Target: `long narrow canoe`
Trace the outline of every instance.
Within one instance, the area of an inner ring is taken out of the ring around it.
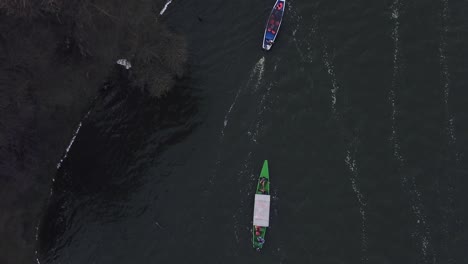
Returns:
[[[253,248],[258,251],[263,248],[267,228],[269,225],[270,199],[270,186],[269,173],[268,162],[269,161],[265,160],[261,171],[257,185],[255,197],[254,209],[253,222]]]
[[[276,0],[276,2],[271,12],[267,22],[266,25],[262,44],[262,48],[265,50],[270,50],[276,38],[281,25],[285,9],[285,0]]]

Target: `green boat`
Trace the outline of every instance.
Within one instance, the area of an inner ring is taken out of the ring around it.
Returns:
[[[254,209],[253,220],[253,225],[252,236],[253,248],[259,251],[262,249],[265,242],[265,237],[267,228],[269,225],[270,198],[270,186],[269,175],[268,162],[269,161],[265,160],[259,178],[255,195]]]

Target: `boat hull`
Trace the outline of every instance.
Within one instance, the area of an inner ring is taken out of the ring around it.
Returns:
[[[269,225],[269,217],[270,195],[270,185],[269,174],[268,161],[265,159],[258,181],[255,196],[254,214],[252,234],[253,236],[252,238],[253,248],[258,251],[263,248],[266,232]]]
[[[270,50],[278,34],[282,21],[285,9],[285,0],[277,0],[272,10],[266,23],[266,25],[262,44],[262,48],[265,50]]]

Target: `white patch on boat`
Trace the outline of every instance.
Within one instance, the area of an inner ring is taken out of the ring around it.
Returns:
[[[163,8],[160,12],[160,15],[163,15],[167,9],[168,7],[172,2],[172,0],[167,0],[167,1]]]
[[[255,194],[254,207],[253,221],[253,225],[258,226],[265,227],[269,227],[270,204],[270,195],[262,194]]]
[[[288,17],[290,17],[293,22],[291,23],[295,24],[295,25],[292,32],[292,40],[295,44],[295,46],[300,55],[300,56],[303,60],[304,56],[299,47],[299,42],[296,38],[296,35],[298,31],[301,24],[302,18],[296,11],[292,3],[290,3],[287,5],[288,11]]]
[[[350,178],[351,184],[353,191],[356,195],[358,201],[360,214],[361,214],[361,246],[362,256],[361,258],[362,262],[367,262],[368,258],[367,254],[368,248],[367,222],[366,212],[366,208],[367,204],[366,204],[364,196],[361,192],[358,182],[359,178],[359,174],[355,159],[353,153],[353,156],[348,148],[346,155],[345,162],[350,172]]]

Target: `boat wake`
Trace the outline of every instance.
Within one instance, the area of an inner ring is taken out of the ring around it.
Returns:
[[[69,144],[66,149],[64,156],[61,159],[57,164],[56,168],[59,169],[62,165],[63,161],[67,158],[68,154],[81,128],[82,124],[83,121],[86,120],[91,112],[91,110],[89,110],[80,123],[79,123],[77,128],[73,134],[72,138]],[[54,179],[53,180],[54,182]]]
[[[272,103],[272,102],[268,100],[270,98],[271,94],[271,89],[274,85],[275,83],[274,82],[270,82],[267,87],[265,92],[261,95],[260,101],[257,105],[257,110],[256,119],[254,123],[250,126],[247,132],[248,135],[252,142],[257,143],[257,139],[260,132],[263,126],[263,117],[265,110],[267,110],[269,106],[267,105]],[[276,60],[276,61],[273,68],[273,73],[277,71],[277,68],[279,64],[279,60]],[[257,83],[258,85],[261,83]]]
[[[289,3],[291,4],[287,5],[288,11],[288,17],[295,22],[292,23],[296,25],[292,31],[292,41],[294,42],[296,49],[300,56],[303,61],[305,60],[305,55],[300,48],[299,45],[304,40],[298,41],[296,36],[302,22],[302,16],[298,13],[294,7],[293,3]]]
[[[443,9],[442,10],[441,16],[443,23],[443,30],[441,34],[440,41],[439,51],[441,72],[441,77],[443,85],[443,94],[445,110],[447,127],[446,128],[448,139],[449,146],[453,148],[456,143],[456,139],[454,123],[454,118],[450,112],[449,106],[450,84],[450,76],[448,63],[447,56],[447,35],[449,31],[448,22],[450,17],[449,11],[448,0],[442,0]],[[459,156],[457,152],[455,157],[458,161]]]
[[[167,0],[167,1],[162,10],[160,11],[160,15],[163,15],[167,9],[167,8],[172,2],[172,0]]]
[[[322,59],[325,66],[327,70],[327,72],[330,77],[332,85],[331,94],[331,105],[332,113],[336,118],[336,103],[337,99],[336,94],[340,87],[339,86],[336,77],[333,64],[329,56],[329,54],[327,50],[328,48],[325,42],[324,41],[323,47],[324,45]]]
[[[396,105],[396,98],[395,91],[397,84],[398,77],[400,73],[399,63],[400,49],[400,41],[399,30],[400,24],[399,20],[400,4],[399,0],[395,0],[392,6],[392,10],[391,17],[394,23],[394,25],[392,33],[392,37],[394,41],[393,64],[393,71],[392,82],[390,90],[388,95],[388,99],[391,105],[392,112],[391,116],[392,126],[392,134],[390,139],[393,145],[393,154],[396,159],[401,163],[403,162],[403,158],[400,153],[400,145],[398,139],[397,131],[396,126],[396,118],[397,114]]]
[[[449,32],[449,27],[450,13],[448,0],[442,0],[442,11],[440,15],[442,23],[442,31],[440,35],[439,54],[439,60],[441,71],[441,82],[443,89],[443,96],[446,128],[445,129],[449,154],[448,160],[453,161],[456,168],[457,167],[460,159],[460,155],[456,148],[456,142],[457,142],[454,122],[454,118],[450,111],[449,102],[451,84],[449,66],[447,56],[447,36]],[[452,236],[449,230],[449,221],[454,218],[454,210],[452,205],[454,205],[452,176],[449,172],[447,179],[448,180],[447,187],[447,200],[445,201],[447,210],[443,217],[442,229],[444,233],[444,239],[445,241],[444,246],[448,256],[447,262],[451,262],[450,249],[449,242]]]
[[[393,146],[393,157],[397,160],[400,174],[405,164],[405,160],[401,152],[399,140],[399,135],[397,127],[397,122],[398,112],[396,104],[397,99],[396,90],[399,86],[400,74],[401,73],[400,66],[400,22],[401,4],[400,0],[394,0],[391,7],[391,16],[390,18],[393,22],[392,38],[394,43],[393,62],[393,73],[391,86],[388,95],[388,100],[391,106],[391,119],[392,133],[390,137],[390,140]],[[423,209],[422,196],[417,187],[414,176],[401,175],[401,183],[403,190],[410,196],[410,204],[411,210],[416,219],[416,224],[414,236],[418,238],[424,260],[427,262],[428,254],[428,250],[430,247],[430,232]]]
[[[296,44],[296,48],[300,56],[303,61],[311,63],[313,60],[313,43],[306,40],[313,39],[320,43],[315,44],[322,48],[322,54],[321,58],[324,65],[331,81],[332,87],[330,91],[331,93],[331,110],[334,117],[337,118],[336,113],[337,93],[340,89],[335,72],[335,68],[332,59],[329,54],[328,49],[327,41],[323,37],[318,34],[317,23],[317,16],[312,13],[313,22],[308,31],[306,35],[305,40],[301,40],[300,43],[305,43],[306,47],[304,52],[299,46],[299,43],[296,39],[296,33],[298,32],[299,26],[296,27],[293,31],[293,39]],[[303,17],[293,10],[290,3],[291,12],[298,22],[299,25]]]
[[[356,159],[355,157],[357,152],[357,139],[355,139],[346,147],[346,155],[344,161],[350,173],[350,181],[353,192],[356,196],[359,207],[359,211],[361,218],[361,261],[364,263],[368,262],[368,243],[367,220],[366,208],[367,204],[365,200],[365,197],[361,191],[359,181],[359,172]],[[338,119],[336,104],[337,99],[336,94],[340,88],[334,71],[334,67],[328,53],[328,48],[325,41],[322,38],[323,48],[323,54],[322,59],[332,84],[331,95],[331,104],[332,114],[336,121],[343,121]],[[344,123],[340,122],[340,126],[343,127]]]
[[[361,251],[362,255],[361,262],[367,262],[368,260],[367,254],[368,248],[367,222],[366,211],[366,204],[364,196],[360,191],[359,182],[359,175],[358,168],[356,163],[355,154],[355,150],[351,151],[349,147],[346,152],[345,162],[350,172],[350,177],[351,185],[353,190],[356,195],[359,205],[359,209],[361,216]]]
[[[83,123],[89,116],[91,112],[91,108],[85,115],[79,123],[73,134],[72,138],[65,151],[65,153],[56,166],[57,170],[60,169],[64,161],[68,156],[68,154],[76,138],[79,133]],[[40,220],[39,220],[35,228],[36,230],[35,234],[36,246],[39,242],[39,232]],[[38,253],[38,252],[37,248],[35,251],[36,263],[40,264]],[[50,189],[49,196],[49,200],[51,196],[52,198],[53,192],[53,184]],[[52,179],[52,182],[55,182],[55,175]],[[98,98],[96,96],[93,101],[94,105],[94,101]]]
[[[244,211],[246,207],[244,203],[251,202],[250,198],[253,196],[253,192],[256,182],[256,175],[251,165],[252,156],[253,152],[249,150],[241,164],[241,168],[237,174],[237,178],[238,182],[247,182],[250,184],[244,184],[245,188],[239,189],[241,199],[240,202],[240,206],[233,217],[234,219],[234,233],[237,243],[239,243],[239,232],[241,231],[238,223],[237,216],[244,217],[246,213]],[[262,127],[264,110],[268,109],[267,103],[269,103],[268,98],[270,98],[273,83],[270,83],[267,87],[265,92],[261,95],[260,102],[257,103],[256,118],[252,125],[248,128],[247,134],[251,142],[257,144],[257,139]],[[253,88],[253,92],[258,91],[263,79],[263,74],[265,67],[265,60],[263,56],[256,64],[253,69],[246,87],[250,87],[251,82],[255,81]],[[278,61],[277,60],[273,68],[274,73],[277,69]]]
[[[229,123],[230,117],[232,112],[236,106],[240,96],[244,90],[250,90],[252,83],[253,83],[252,91],[257,91],[263,79],[264,72],[265,66],[265,58],[263,55],[255,64],[252,68],[250,72],[249,77],[245,85],[239,87],[233,100],[224,117],[223,126],[221,129],[219,139],[219,143],[223,143],[225,135],[225,131]],[[218,150],[215,167],[213,174],[213,176],[209,178],[209,183],[212,184],[217,173],[219,167],[221,163],[221,155]]]
[[[255,77],[256,75],[256,82],[254,86],[254,91],[257,91],[263,78],[264,71],[265,65],[265,57],[261,57],[258,62],[255,64],[254,69],[250,77],[250,80],[253,80]]]
[[[225,135],[224,134],[225,130],[228,124],[230,115],[236,104],[240,95],[243,90],[249,88],[253,81],[255,81],[253,89],[253,91],[259,90],[258,89],[263,78],[265,63],[265,58],[266,57],[262,56],[253,67],[250,74],[249,78],[245,86],[241,86],[238,90],[234,99],[225,115],[222,130],[221,128],[220,139],[221,143]]]
[[[251,126],[247,132],[248,135],[252,142],[257,143],[257,139],[259,134],[260,129],[261,131],[263,121],[262,116],[264,112],[267,108],[266,104],[267,102],[267,98],[271,97],[270,96],[270,92],[273,85],[271,82],[267,87],[266,91],[262,96],[260,100],[260,102],[257,108],[257,118],[253,125]]]

